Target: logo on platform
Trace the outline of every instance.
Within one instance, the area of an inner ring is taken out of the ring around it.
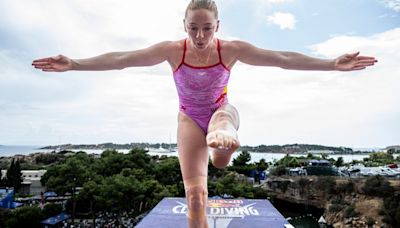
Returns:
[[[208,200],[208,206],[207,215],[213,217],[222,217],[229,218],[240,217],[242,218],[246,216],[259,216],[260,214],[258,210],[253,207],[256,203],[252,203],[247,205],[243,205],[244,202],[241,200],[226,200],[220,199],[222,200]],[[179,201],[176,201],[177,205],[172,208],[173,213],[178,214],[187,214],[187,205]]]

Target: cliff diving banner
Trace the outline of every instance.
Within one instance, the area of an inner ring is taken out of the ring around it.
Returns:
[[[271,227],[275,228],[284,227],[293,227],[287,221],[268,200],[234,199],[209,199],[208,202],[207,214],[208,218],[208,228],[262,228]],[[158,227],[167,228],[187,228],[187,222],[186,218],[187,208],[186,200],[183,198],[165,198],[149,212],[149,214],[135,227],[140,228]]]

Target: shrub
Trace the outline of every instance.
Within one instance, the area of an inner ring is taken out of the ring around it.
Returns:
[[[286,175],[286,167],[282,165],[280,165],[276,167],[271,170],[270,174],[274,176],[279,176]]]
[[[399,227],[400,225],[400,196],[398,195],[395,196],[386,198],[385,200],[384,198],[384,202],[381,209],[381,213],[384,217],[383,221],[387,223],[392,225],[394,227]]]
[[[315,187],[316,189],[320,189],[324,194],[328,194],[333,193],[336,185],[336,182],[334,178],[330,176],[319,176],[315,183]]]
[[[344,217],[346,218],[355,217],[359,215],[360,214],[356,211],[354,206],[353,205],[349,205],[351,206],[346,207],[344,213]]]
[[[390,187],[390,183],[384,177],[377,175],[378,176],[373,176],[368,178],[365,182],[362,188],[362,189],[366,195],[382,197],[389,196],[395,191],[391,185]]]
[[[330,205],[328,210],[330,211],[328,212],[337,212],[341,211],[344,207],[342,204],[338,204],[334,203]]]

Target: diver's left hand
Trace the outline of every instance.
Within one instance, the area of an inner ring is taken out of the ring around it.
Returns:
[[[366,67],[374,65],[377,61],[374,57],[363,56],[359,56],[359,52],[355,52],[357,53],[343,55],[335,59],[335,70],[344,71],[361,70],[366,68]]]

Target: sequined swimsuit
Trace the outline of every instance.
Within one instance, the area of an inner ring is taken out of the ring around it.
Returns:
[[[185,62],[185,57],[187,46],[187,42],[185,38],[184,45],[183,56],[180,64],[173,73],[176,86],[179,98],[180,110],[193,119],[206,135],[209,122],[213,113],[221,106],[228,103],[227,94],[227,85],[229,80],[230,72],[228,68],[222,63],[220,49],[220,43],[217,38],[217,46],[219,59],[218,63],[211,66],[200,67],[192,66],[186,63]]]

